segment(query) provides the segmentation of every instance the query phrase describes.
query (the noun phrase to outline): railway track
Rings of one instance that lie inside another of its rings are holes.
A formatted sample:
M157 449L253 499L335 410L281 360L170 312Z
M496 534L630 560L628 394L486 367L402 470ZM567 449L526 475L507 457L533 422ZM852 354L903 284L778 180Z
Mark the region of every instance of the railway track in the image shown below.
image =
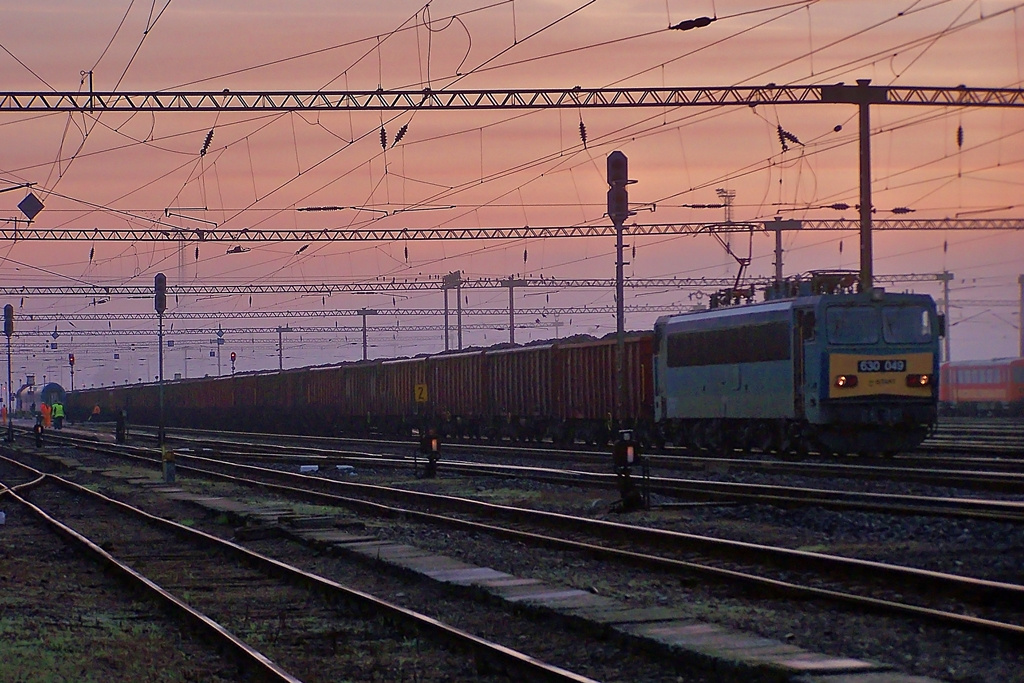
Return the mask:
M936 515L1018 522L1024 521L1024 504L1018 499L1024 492L1024 473L933 469L910 470L887 463L874 465L772 461L731 458L696 458L680 456L648 456L652 471L648 486L649 493L663 498L696 501L820 507L911 515ZM376 468L408 469L416 466L417 455L409 455L410 446L387 444L395 456L371 455L365 452L252 441L252 435L234 435L227 439L206 434L173 437L173 442L195 453L205 451L238 462L274 462L298 468L302 462L327 468L371 465ZM445 459L443 467L447 473L466 476L523 477L559 485L616 489L619 483L609 467L609 456L534 449L530 451L501 449L519 459L555 460L573 465L568 470L547 466L494 464L486 456L483 462ZM830 479L912 482L928 486L998 493L1014 499L986 499L945 494L917 495L718 480L681 478L675 475L680 469L722 475L753 472ZM471 454L480 446L465 446L456 452Z
M33 479L6 489L7 495L104 566L172 609L180 616L235 652L235 656L254 679L290 682L345 679L370 680L486 680L587 681L592 680L443 624L439 621L251 551L225 539L162 518L59 477L45 474L5 458L7 465L24 467ZM362 649L373 656L356 655ZM259 642L259 650L248 642Z
M855 605L859 609L880 610L968 629L977 628L1013 638L1024 638L1024 628L1018 623L1024 603L1024 586L817 552L702 536L663 529L631 525L386 486L339 481L191 455L180 455L178 467L190 476L211 477L234 484L256 485L310 503L355 509L362 513L412 519L561 549L588 553L612 560L670 572L691 572L721 580L747 582L762 589ZM876 597L882 592L901 597L913 592L918 602ZM1008 606L1008 612L990 611L993 604ZM693 552L704 556L698 562L692 559ZM798 582L790 579L795 573L802 577ZM501 519L507 526L494 525Z

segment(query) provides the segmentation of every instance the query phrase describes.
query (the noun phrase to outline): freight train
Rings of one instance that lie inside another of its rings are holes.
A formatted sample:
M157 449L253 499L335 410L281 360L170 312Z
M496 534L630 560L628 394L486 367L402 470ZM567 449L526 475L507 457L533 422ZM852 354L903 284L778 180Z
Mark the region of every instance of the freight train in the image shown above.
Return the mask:
M779 283L761 303L716 306L709 310L660 318L652 331L628 333L624 345L624 395L622 411L616 411L616 338L574 338L520 346L510 345L389 360L364 361L298 369L166 382L164 386L165 424L209 429L320 434L407 434L430 428L445 437L605 443L627 427L645 444L721 450L738 448L781 453L885 453L912 448L923 440L935 423L938 397L938 341L944 323L929 295L852 291L856 277L821 274L802 281ZM107 416L127 407L132 423L157 424L159 390L157 384L79 390L68 395L67 410L72 417L83 419L98 405Z
M943 414L971 416L1024 416L1024 358L1000 358L991 360L960 361L943 363L940 372L940 409Z

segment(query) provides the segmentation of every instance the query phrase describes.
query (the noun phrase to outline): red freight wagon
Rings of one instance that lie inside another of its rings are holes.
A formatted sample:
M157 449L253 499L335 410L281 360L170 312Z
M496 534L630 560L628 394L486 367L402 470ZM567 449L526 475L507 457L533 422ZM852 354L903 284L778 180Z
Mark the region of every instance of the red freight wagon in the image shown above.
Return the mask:
M489 384L487 358L482 351L472 351L441 354L424 359L426 365L424 394L419 397L433 404L435 413L453 422L455 431L464 433L470 423L479 421L488 415L491 396Z
M515 418L522 420L535 416L547 416L551 414L552 392L552 344L504 349L487 352L489 396L492 416L503 416L508 420Z
M370 432L408 434L418 429L433 428L444 436L603 441L611 438L616 404L616 339L611 336L601 340L563 340L518 347L503 347L382 361L364 361L275 372L244 373L227 377L165 382L165 413L167 425L230 430L333 434ZM626 398L620 426L644 429L651 426L653 334L633 333L626 337L624 363ZM155 424L158 418L157 385L147 384L115 389L83 390L69 396L69 408L86 416L96 400L109 412L126 403L133 422Z
M1024 415L1024 358L1003 358L991 360L947 362L940 367L940 410L947 414L972 415Z

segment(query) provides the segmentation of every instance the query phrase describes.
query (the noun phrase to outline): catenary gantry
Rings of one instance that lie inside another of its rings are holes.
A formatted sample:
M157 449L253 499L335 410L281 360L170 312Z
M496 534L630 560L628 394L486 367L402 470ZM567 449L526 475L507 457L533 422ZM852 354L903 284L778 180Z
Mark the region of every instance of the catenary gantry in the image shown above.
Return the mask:
M0 92L0 110L20 112L189 111L334 111L485 110L667 107L740 105L745 106L843 102L845 91L855 87L841 83L828 85L786 85L699 87L506 89L317 91L171 91L149 92L108 91ZM1011 88L870 86L874 102L905 105L996 107L1024 106L1024 90Z
M202 229L173 226L157 222L151 227L102 228L98 227L67 228L19 227L21 219L7 219L8 227L0 226L0 241L89 241L102 240L148 242L172 242L179 246L182 240L205 242L318 242L477 240L498 239L616 237L615 225L483 227L385 228L354 229L335 227L315 229L278 229L274 228ZM821 230L854 231L860 229L858 220L841 218L740 223L688 222L674 223L630 224L623 227L624 234L630 236L687 235L739 232L775 232L779 230L817 231ZM874 219L873 229L910 231L921 230L1024 230L1024 220L1016 218L965 219L955 218L929 219L883 219Z
M424 279L382 278L363 282L333 283L290 283L233 285L167 284L167 294L175 296L207 296L292 294L329 296L337 294L365 294L455 289L443 279ZM150 298L153 293L152 285L5 286L0 286L0 296L34 296L141 297ZM667 277L663 278L627 278L623 285L630 288L702 289L731 287L735 285L735 278L690 278ZM569 289L586 288L613 288L616 280L609 278L524 278L511 281L517 288ZM911 274L876 275L876 280L881 283L901 283L942 281L943 274ZM511 280L499 278L466 279L459 278L457 286L463 289L480 289L507 288ZM768 285L773 281L769 278L751 278L743 281L742 285L759 287Z

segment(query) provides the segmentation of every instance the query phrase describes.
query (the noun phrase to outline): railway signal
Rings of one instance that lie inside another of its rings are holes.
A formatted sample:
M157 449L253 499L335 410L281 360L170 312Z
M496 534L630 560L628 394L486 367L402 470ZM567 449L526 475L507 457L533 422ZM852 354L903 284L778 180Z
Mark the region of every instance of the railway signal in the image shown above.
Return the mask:
M73 353L68 354L68 360L70 368L71 390L74 391L74 375L75 357Z
M625 402L624 353L625 326L624 317L624 260L623 223L630 215L627 185L635 182L628 179L628 160L625 154L620 151L613 151L607 158L607 180L609 187L607 198L607 206L608 214L616 229L616 308L617 338L615 362L616 380L615 420L622 420Z
M166 311L166 277L162 272L155 275L154 286L154 307L156 312L161 315Z
M233 375L235 371L236 354L237 353L232 351L230 354L231 370L231 374Z
M13 417L13 393L11 364L11 341L14 331L14 310L12 304L7 304L4 308L4 333L7 338L7 350L8 370L7 395L4 400L8 408L7 413L8 421L6 441L10 443L14 442Z
M166 309L166 276L162 273L156 273L154 280L154 306L158 316L158 393L159 411L158 434L158 446L163 454L163 471L165 483L175 483L175 473L173 455L165 447L165 424L163 374L163 315Z

